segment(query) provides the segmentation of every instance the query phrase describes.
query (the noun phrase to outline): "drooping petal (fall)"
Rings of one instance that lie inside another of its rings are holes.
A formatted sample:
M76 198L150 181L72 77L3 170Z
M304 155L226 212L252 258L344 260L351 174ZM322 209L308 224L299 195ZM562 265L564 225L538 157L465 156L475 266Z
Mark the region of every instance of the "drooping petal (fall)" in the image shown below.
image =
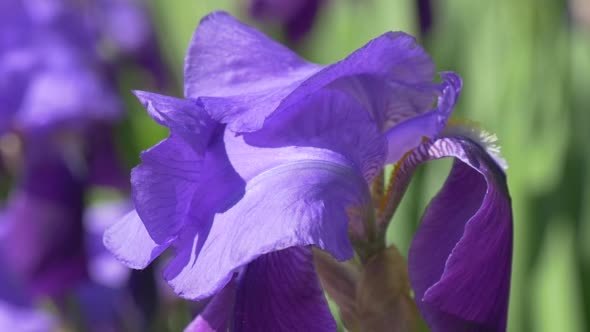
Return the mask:
M212 298L204 311L187 328L184 332L202 332L223 331L227 326L231 326L237 331L245 332L250 331L336 331L336 324L330 312L316 274L311 249L307 247L292 247L263 255L253 261L236 274L232 281L227 284L225 288Z
M321 288L315 271L311 249L307 247L294 247L280 251L276 251L260 257L247 266L239 280L236 296L234 323L237 331L245 332L250 331L312 331L327 332L336 331L336 324L330 312L323 292Z
M427 208L411 246L409 254L409 272L418 305L426 320L434 331L504 331L506 327L512 251L512 216L510 199L503 170L484 148L467 137L451 136L427 142L418 147L403 160L399 174L410 172L418 164L429 160L453 156L456 160L446 182Z
M184 332L208 332L227 331L228 326L232 326L231 319L233 319L233 309L235 301L236 281L232 280L219 292L210 300L203 312L202 312L185 328Z

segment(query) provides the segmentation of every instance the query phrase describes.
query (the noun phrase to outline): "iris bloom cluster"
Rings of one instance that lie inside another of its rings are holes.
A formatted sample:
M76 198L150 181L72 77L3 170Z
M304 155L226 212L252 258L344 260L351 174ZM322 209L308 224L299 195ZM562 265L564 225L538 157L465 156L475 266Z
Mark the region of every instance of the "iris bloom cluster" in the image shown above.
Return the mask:
M12 185L0 216L0 259L3 263L1 278L15 281L0 287L0 331L16 331L21 324L14 324L14 314L47 299L52 299L60 309L65 309L64 301L72 296L89 297L87 284L97 281L109 286L125 284L122 278L130 273L94 259L105 253L102 243L102 232L107 225L96 220L116 219L126 211L113 214L104 208L98 213L85 211L85 200L90 189L97 186L108 187L123 193L128 191L128 176L117 160L112 134L113 125L123 117L122 105L114 88L119 63L131 61L154 73L155 81L160 81L161 65L145 9L141 4L126 0L106 0L87 2L64 0L2 0L0 4L0 151L2 176L10 174ZM3 294L19 288L20 301ZM53 331L47 327L29 329L36 331ZM106 291L102 290L93 293L102 299ZM110 268L92 268L97 264ZM85 225L84 219L94 220ZM101 323L94 326L101 331Z
M384 290L403 289L402 319L411 316L413 304L433 331L505 331L512 247L511 205L502 160L490 136L475 129L451 125L448 121L463 86L459 75L449 72L440 73L441 83L435 83L435 68L430 58L410 35L392 31L377 37L339 62L328 65L311 64L252 28L219 11L204 18L195 32L186 57L184 99L139 91L135 93L153 119L170 130L170 136L141 154L142 163L132 170L131 183L135 210L105 232L104 243L127 266L142 270L169 248L173 252L162 275L177 295L190 300L208 300L208 304L186 331L334 331L337 326L328 308L323 290L337 290L346 276L339 271L331 280L326 272L335 261L352 263L360 273L377 267L386 270L401 260L392 256L384 241L384 232L417 166L431 160L448 157L455 160L446 182L426 210L410 247L407 268L392 267L392 278L383 279ZM334 291L334 299L340 307L350 330L370 330L371 326L396 326L391 312L365 317L362 288L355 298ZM395 164L388 189L380 187L385 165ZM361 287L362 281L354 271L349 275L352 287ZM375 289L373 303L379 303L379 289Z

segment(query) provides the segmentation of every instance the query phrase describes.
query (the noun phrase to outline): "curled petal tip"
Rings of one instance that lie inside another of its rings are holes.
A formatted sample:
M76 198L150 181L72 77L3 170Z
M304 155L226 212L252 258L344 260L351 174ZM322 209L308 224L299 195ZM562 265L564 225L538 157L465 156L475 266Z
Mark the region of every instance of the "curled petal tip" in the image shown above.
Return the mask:
M462 79L460 75L454 72L450 71L444 71L440 73L440 75L443 81L443 89L450 87L455 90L456 94L460 93L462 89L463 83Z

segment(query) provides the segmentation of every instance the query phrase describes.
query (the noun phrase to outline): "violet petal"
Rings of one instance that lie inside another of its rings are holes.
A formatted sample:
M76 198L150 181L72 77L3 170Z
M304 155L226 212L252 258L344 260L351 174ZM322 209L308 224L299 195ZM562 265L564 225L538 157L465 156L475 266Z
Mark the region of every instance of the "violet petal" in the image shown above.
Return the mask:
M250 132L261 128L265 118L277 110L291 106L317 91L330 85L349 92L362 103L367 103L368 110L386 127L427 110L433 100L435 90L432 82L434 67L428 55L416 43L413 37L400 32L384 34L370 42L341 61L329 66L320 66L306 62L289 50L250 27L239 22L226 13L216 12L203 19L193 38L187 55L185 67L185 96L193 98L199 98L215 120L228 124L230 129L237 132Z
M404 162L404 168L429 160L450 156L456 158L452 171L440 192L432 201L426 211L411 246L409 256L409 272L419 308L433 331L504 331L506 327L512 251L512 218L511 205L504 172L482 147L471 140L459 137L445 137L419 146Z
M135 269L143 269L148 265L169 246L167 244L161 245L157 244L150 236L136 211L131 211L121 220L108 228L105 232L103 240L105 247L115 255L115 257L128 266Z
M237 291L234 318L234 327L237 332L260 331L308 331L329 332L336 331L336 324L330 312L322 289L315 271L311 249L307 247L294 247L287 249L267 254L260 257L249 264L245 269L240 279Z

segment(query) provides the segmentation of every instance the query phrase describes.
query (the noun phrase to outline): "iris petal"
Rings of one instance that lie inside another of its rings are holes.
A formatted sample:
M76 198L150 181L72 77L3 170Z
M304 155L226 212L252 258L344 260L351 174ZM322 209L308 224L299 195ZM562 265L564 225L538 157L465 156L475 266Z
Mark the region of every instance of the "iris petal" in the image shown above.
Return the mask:
M160 245L155 242L150 236L136 211L131 211L122 219L107 229L103 239L105 247L110 251L122 262L128 266L135 269L142 269L146 267L169 246L168 244Z
M336 331L336 326L317 278L310 248L306 247L292 247L287 249L263 255L250 263L231 281L218 293L212 298L203 312L186 328L184 332L202 332L225 331L229 325L238 331Z
M204 153L206 147L212 134L216 127L215 123L195 100L187 99L182 99L141 91L133 91L152 118L161 125L169 128L172 133L180 137L184 138L185 142L194 148L196 153Z
M512 253L512 220L511 205L505 175L499 165L476 142L460 137L445 137L421 145L405 158L399 173L410 172L418 164L429 160L447 157L456 157L455 162L448 179L439 193L432 201L424 214L421 225L414 238L409 252L409 272L419 308L433 331L504 331L506 324Z
M336 331L336 324L331 314L316 274L311 251L309 247L294 247L287 249L267 254L260 257L248 265L241 276L236 298L234 323L235 330L240 332L255 331L317 331L321 332Z
M235 301L236 281L234 280L225 286L223 290L222 290L213 297L202 312L185 328L184 332L206 332L227 331L229 321L233 315L232 311Z
M422 142L424 138L434 138L438 136L445 127L455 105L459 97L462 86L462 81L459 75L451 72L446 72L441 74L443 81L440 85L440 93L437 106L433 111L426 112L402 122L388 130L386 134L388 142L388 150L386 159L387 163L395 163L407 152L418 146Z
M294 246L315 245L329 252L339 260L349 259L352 255L352 249L347 237L348 217L345 209L350 205L361 205L368 195L365 181L351 167L324 159L295 162L277 167L257 175L246 184L244 196L227 210L216 214L206 232L202 229L197 232L196 236L184 231L187 241L178 247L183 248L165 272L165 277L178 294L184 297L194 299L202 299L212 295L223 287L230 279L233 272L261 255Z
M151 237L159 244L169 243L174 240L186 222L187 216L193 196L200 181L203 158L194 152L185 141L176 136L172 136L150 149L142 153L142 163L133 169L131 177L135 207Z
M185 96L200 99L215 120L228 124L230 129L237 132L250 132L261 128L265 118L275 111L295 104L319 90L331 86L344 90L363 102L379 121L386 122L390 126L404 119L427 110L433 100L435 91L431 82L434 74L434 67L428 55L416 43L413 37L400 32L385 34L373 40L341 61L329 66L321 66L305 62L292 52L252 28L237 21L226 13L216 12L203 19L192 41L187 55L185 69Z
M142 163L133 169L131 177L135 206L145 225L151 237L159 244L172 242L186 222L193 198L203 179L203 165L205 157L205 151L215 127L208 115L191 100L186 100L142 92L135 92L145 106L149 113L156 121L170 129L171 133L170 137L142 154Z

